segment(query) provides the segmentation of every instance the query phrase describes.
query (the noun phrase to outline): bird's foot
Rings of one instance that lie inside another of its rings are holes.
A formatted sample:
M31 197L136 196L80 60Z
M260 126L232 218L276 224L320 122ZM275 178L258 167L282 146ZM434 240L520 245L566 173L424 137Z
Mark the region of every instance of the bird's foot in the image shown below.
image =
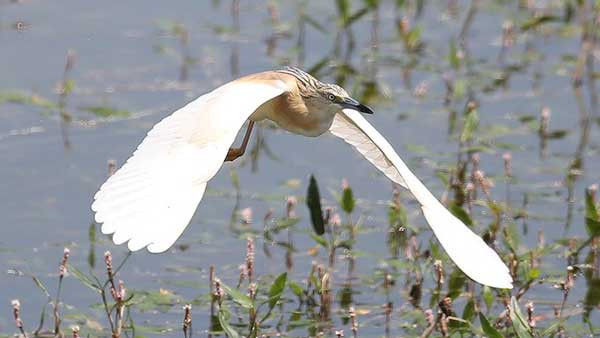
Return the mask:
M230 148L226 156L225 161L233 161L238 158L242 156L244 153L244 149L238 148Z

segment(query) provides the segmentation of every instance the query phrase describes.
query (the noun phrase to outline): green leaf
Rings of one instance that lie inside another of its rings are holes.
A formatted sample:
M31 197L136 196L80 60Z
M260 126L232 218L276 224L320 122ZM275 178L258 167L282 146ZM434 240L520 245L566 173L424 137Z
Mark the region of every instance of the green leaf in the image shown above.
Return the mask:
M491 325L485 316L481 311L479 315L480 322L482 326L482 329L485 334L488 338L503 338L503 335L495 328Z
M350 0L337 0L336 2L338 13L340 16L342 23L346 23L349 17L350 6L349 1Z
M452 329L454 331L464 331L469 330L469 328L473 325L468 321L464 320L464 319L452 316L448 316L448 327Z
M285 217L287 218L282 218L275 221L275 225L272 228L268 229L268 230L276 233L280 231L288 228L295 225L296 224L300 221L300 219L296 217L289 218Z
M347 213L351 213L353 211L355 204L355 200L354 198L352 189L350 187L346 187L343 191L343 193L341 201L341 206L343 210Z
M287 272L284 272L277 277L271 286L270 290L269 291L269 306L271 310L274 307L281 297L283 293L287 280Z
M407 34L406 39L406 43L408 47L412 50L413 50L420 46L421 28L422 27L416 27L413 29Z
M132 114L128 111L115 109L115 108L104 106L88 106L80 108L84 111L90 112L91 113L99 117L127 117L131 115Z
M46 109L53 110L57 110L57 105L49 100L38 95L34 94L29 94L16 91L8 91L4 92L0 92L0 105L6 102L15 104L30 105L38 106Z
M451 38L450 43L449 60L452 67L452 68L457 69L460 67L460 60L458 57L458 51L456 47L456 44L453 38L452 40Z
M172 291L164 289L158 290L141 290L135 291L135 297L132 302L139 311L158 311L162 313L165 313L172 309L176 304L182 301L180 297Z
M95 251L96 237L96 224L92 221L88 230L88 237L90 244L90 249L88 255L88 262L90 269L94 270L92 269L95 267L96 257Z
M476 109L472 109L467 115L465 119L464 126L461 134L460 139L461 142L465 142L471 140L474 132L477 128L479 123L479 118L478 113Z
M228 317L229 317L225 312L223 308L221 308L218 313L219 325L220 323L221 327L227 336L227 337L232 338L238 338L239 336L238 332L229 324L229 320Z
M560 139L565 137L569 132L568 130L554 130L550 132L545 136L549 139Z
M584 318L589 320L590 312L596 307L600 304L600 279L592 279L588 282L588 286L584 300Z
M307 24L311 26L317 30L322 33L326 33L326 29L318 22L310 16L308 15L304 15L303 18Z
M342 248L350 250L352 250L352 247L355 242L355 240L347 239L345 240L336 240L334 246L336 248Z
M395 228L399 226L406 226L407 222L407 216L406 211L402 205L398 205L392 204L388 209L388 222L390 226Z
M519 246L521 239L520 231L517 227L516 223L510 221L505 228L502 238L503 244L507 246L512 251L516 251ZM490 224L489 228L490 234L497 230L500 226L497 220L500 219L499 216Z
M302 296L304 292L301 286L295 282L291 280L288 283L288 284L292 291L297 297L301 297Z
M245 308L252 309L254 308L254 304L251 298L237 289L233 288L230 287L221 281L221 285L225 290L228 296L229 295L233 300L233 301Z
M518 302L514 296L511 297L510 310L510 316L512 323L515 332L519 338L533 338L528 324L520 309Z
M493 213L493 214L497 216L501 216L504 211L504 207L500 204L495 202L495 201L490 200L486 203L487 205Z
M209 332L211 333L215 333L224 331L220 323L219 317L219 313L218 312L214 315L211 315L210 317Z
M472 297L467 303L465 306L463 313L462 318L467 321L471 321L473 318L475 314L475 305Z
M590 236L595 236L600 234L600 217L597 206L595 204L594 191L590 189L586 189L585 198L585 212L586 230Z
M66 95L70 94L73 90L75 86L75 84L73 80L69 79L63 83L63 93Z
M560 326L563 326L565 321L569 318L567 317L563 317L556 321L539 334L539 337L547 337L554 336L558 330Z
M379 5L379 0L363 0L363 1L368 8L372 9L376 9Z
M306 202L310 212L312 226L316 234L321 235L325 233L324 227L323 214L321 204L319 191L317 183L313 175L311 175L308 189Z
M473 226L473 221L469 214L460 206L454 203L450 206L450 210L454 216L455 216L459 219L465 224L469 226Z
M68 263L67 266L68 266L68 270L74 277L80 281L89 288L98 292L100 292L101 288L100 286L96 285L94 281L89 277L83 273L78 269L72 265Z
M50 299L52 298L49 293L47 289L43 283L36 277L35 276L31 276L34 282L39 289Z
M537 279L540 275L541 273L539 269L537 268L531 268L528 272L527 276L528 280L532 281L533 280Z
M344 27L348 27L352 25L353 23L357 21L363 16L369 12L369 9L367 8L362 8L356 12L351 16L348 19L344 24Z
M287 330L292 330L298 328L304 327L311 326L315 324L315 320L311 319L300 319L298 320L290 320L287 325Z
M533 17L525 21L521 26L521 30L523 31L527 31L527 30L536 28L542 24L549 22L558 21L560 20L560 17L552 15L543 15L541 16Z
M316 275L311 275L309 278L310 283L311 283L318 292L320 292L321 288L321 283L320 279L315 276Z
M448 297L455 299L459 296L464 285L465 285L466 279L465 275L458 269L454 269L449 278L448 287Z
M316 242L322 246L327 249L329 247L329 243L321 236L313 234L311 234L311 238L313 238Z
M596 221L590 218L585 217L585 226L587 231L590 236L598 236L600 233L600 221Z
M336 296L339 302L341 308L345 310L347 312L349 308L352 304L353 296L353 290L351 287L345 286L339 290Z
M488 310L492 307L494 299L494 296L490 287L488 286L484 286L483 289L483 298Z

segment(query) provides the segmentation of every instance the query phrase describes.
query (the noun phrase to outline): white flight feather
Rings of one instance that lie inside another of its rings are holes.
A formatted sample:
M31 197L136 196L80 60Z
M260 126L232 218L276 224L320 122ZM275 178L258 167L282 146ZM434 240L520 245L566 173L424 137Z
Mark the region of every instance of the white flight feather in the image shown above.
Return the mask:
M206 184L217 172L222 165L226 155L238 132L248 118L260 105L285 91L285 83L274 80L269 82L253 83L242 81L232 81L198 98L156 124L125 164L101 186L92 205L97 222L102 222L102 233L113 234L113 239L116 244L127 242L130 250L135 251L147 246L150 252L164 252L175 242L188 224L205 191Z
M444 207L409 169L389 143L359 112L349 109L344 109L342 113L337 114L330 129L332 134L341 138L352 145L372 163L381 170L393 181L407 188L421 205L425 217L433 232L454 263L468 276L479 283L498 288L512 288L512 279L507 268L495 251L488 246L484 241Z

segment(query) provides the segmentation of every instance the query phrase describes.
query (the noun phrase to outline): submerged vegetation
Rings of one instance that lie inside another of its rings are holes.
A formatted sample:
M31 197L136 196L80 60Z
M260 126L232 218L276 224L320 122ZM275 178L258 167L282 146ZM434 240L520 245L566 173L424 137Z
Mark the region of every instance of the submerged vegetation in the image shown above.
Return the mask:
M65 150L78 147L70 131L138 119L160 109L139 110L140 93L150 97L175 90L191 97L228 79L267 65L298 65L317 76L340 84L388 118L386 132L416 136L418 140L395 145L400 153L416 156L407 163L426 179L445 205L499 253L515 281L513 290L499 290L475 284L454 266L422 220L411 195L394 186L382 192L369 190L367 185L342 179L344 171L327 176L317 168L336 163L312 163L310 179L287 177L281 186L272 181L258 193L244 191L244 170L259 171L269 159L278 164L289 158L275 143L271 124L262 124L249 154L229 168L232 189L218 185L207 193L220 213L220 202L233 210L200 221L203 229L178 243L165 258L130 252L111 244L94 222L74 235L72 220L67 235L53 233L43 258L19 257L29 252L0 241L6 274L0 281L12 309L12 317L0 320L0 335L41 336L199 336L260 337L264 336L389 337L407 336L566 337L600 335L600 199L598 195L600 145L597 135L600 124L596 64L600 56L600 2L592 0L533 1L517 0L424 1L420 0L253 1L215 0L205 6L221 19L207 22L152 19L146 51L154 51L152 62L164 62L164 78L155 81L154 68L132 70L124 75L81 75L74 51L69 51L55 87L41 90L17 89L0 81L0 113L40 114L45 121L58 121ZM15 137L32 137L33 127L0 131L0 143ZM7 26L0 20L1 34L28 34L35 24ZM22 293L7 286L28 280L41 293ZM13 6L34 7L36 3L14 1L0 4L0 12ZM50 255L67 246L55 269ZM149 81L137 80L136 71L151 73ZM367 171L357 177L384 181ZM267 50L250 49L259 55L247 55L250 43ZM115 161L109 161L109 176L115 169ZM436 135L418 135L427 128ZM431 138L445 144L425 143Z

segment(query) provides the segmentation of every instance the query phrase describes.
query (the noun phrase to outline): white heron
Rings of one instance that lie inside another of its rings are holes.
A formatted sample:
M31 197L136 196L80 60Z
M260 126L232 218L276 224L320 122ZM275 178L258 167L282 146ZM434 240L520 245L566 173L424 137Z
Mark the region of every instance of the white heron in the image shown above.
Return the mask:
M372 110L351 98L344 89L334 84L323 83L300 69L288 68L249 75L225 84L191 102L156 124L124 165L101 186L92 205L96 221L103 224L101 229L104 234L113 234L112 240L117 244L128 242L129 250L134 251L147 247L148 251L155 253L163 252L173 245L188 224L202 198L208 181L214 176L225 161L232 161L244 154L254 122L266 119L272 120L280 127L293 133L315 137L328 131L349 143L391 180L409 190L420 204L425 218L440 243L454 263L469 277L482 284L499 288L512 288L512 279L506 266L496 252L462 222L448 211L409 169L389 143L360 113L372 114ZM249 123L240 148L231 148L237 134L248 119Z

